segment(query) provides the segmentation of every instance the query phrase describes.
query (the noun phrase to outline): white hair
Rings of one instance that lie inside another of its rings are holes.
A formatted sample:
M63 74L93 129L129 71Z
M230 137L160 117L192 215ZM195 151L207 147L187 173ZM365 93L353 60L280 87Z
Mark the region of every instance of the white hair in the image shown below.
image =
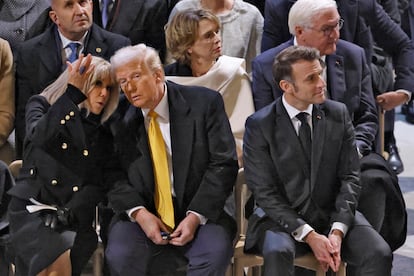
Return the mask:
M306 27L312 27L312 22L314 19L314 17L325 10L334 8L337 9L337 3L333 0L297 0L293 5L289 12L288 21L289 30L292 35L295 35L295 29L297 26Z

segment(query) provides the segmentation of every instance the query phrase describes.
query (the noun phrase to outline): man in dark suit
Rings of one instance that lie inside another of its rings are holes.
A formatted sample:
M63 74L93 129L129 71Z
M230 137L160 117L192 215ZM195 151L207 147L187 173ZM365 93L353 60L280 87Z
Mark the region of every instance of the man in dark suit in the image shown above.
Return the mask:
M355 211L361 187L359 183L359 164L353 127L347 109L343 104L325 99L325 83L323 79L323 63L316 49L300 46L291 46L278 55L273 66L274 78L284 92L282 96L247 119L244 140L244 160L246 181L253 194L258 206L249 221L245 247L245 251L262 254L264 258L264 275L285 276L294 275L294 258L312 250L317 259L326 270L330 269L337 271L342 258L355 268L354 275L391 275L392 254L388 245L359 212Z
M410 99L412 90L414 86L414 64L410 61L414 60L414 47L409 38L404 32L387 14L381 6L374 0L336 0L339 12L341 16L344 20L344 24L341 30L341 38L354 43L362 47L366 51L367 61L371 62L373 51L373 39L392 59L396 76L394 84L393 91L380 91L383 93L377 97L377 102L386 110L392 110L397 106L406 102ZM292 6L297 0L266 0L264 31L262 39L262 52L278 45L288 40L292 35L288 27L288 17L289 11ZM393 127L394 113L388 112L386 119L386 124L390 126L390 130L386 134L386 149L390 152L389 163L395 172L400 172L403 170L403 165L396 146L393 131Z
M253 93L256 111L278 98L282 95L282 90L274 80L271 69L274 58L279 52L295 43L299 45L313 47L319 50L320 54L325 57L326 65L324 76L327 83L327 95L330 99L344 103L347 107L355 128L356 136L356 143L360 158L371 158L378 126L377 114L371 84L370 72L362 48L348 42L339 39L340 18L334 1L326 0L315 2L311 0L297 0L293 6L289 14L290 28L295 34L295 38L288 41L259 55L252 63L253 73ZM365 166L362 172L363 188L359 202L358 210L362 212L375 229L384 234L387 241L405 239L403 230L398 238L386 228L390 225L386 220L387 215L393 210L387 207L388 198L392 202L395 196L403 196L386 191L394 191L394 176L387 173L388 177L376 177L378 172L369 170L370 166ZM404 230L404 218L398 222ZM394 249L402 244L391 245ZM385 235L394 235L391 238Z
M16 142L17 158L21 158L22 154L22 146L25 134L25 119L24 121L26 103L31 96L39 93L49 84L57 78L66 67L66 63L73 52L68 46L71 42L79 44L75 54L83 53L98 56L109 59L117 49L130 44L130 40L118 34L113 34L102 29L92 23L92 1L74 0L69 1L59 0L53 0L51 3L51 9L49 15L54 24L40 35L21 44L21 46L18 50L16 60L16 118L15 122L16 132Z
M222 210L234 184L238 167L234 140L220 94L207 88L182 86L171 82L165 82L161 61L153 48L141 44L121 49L110 59L117 79L125 95L121 101L111 126L122 172L113 190L109 195L110 204L118 214L118 219L110 229L106 256L112 275L161 275L162 272L154 272L154 268L166 268L176 256L185 256L188 260L187 275L224 275L232 256L232 240L235 230L234 220ZM168 167L168 180L160 181L158 173L162 165L152 152L151 131L152 117L155 112L166 152ZM158 187L164 182L170 182L166 198L172 198L171 208L166 208L175 214L172 224L158 208L157 199Z
M143 0L114 0L110 6L108 20L104 28L109 31L123 35L130 38L132 45L140 43L144 43L154 48L159 51L162 61L164 60L166 52L164 25L167 23L168 15L168 1L162 0L153 0L149 1ZM103 25L102 19L103 3L106 1L100 0L93 0L94 10L93 15L93 19L95 23L102 27Z

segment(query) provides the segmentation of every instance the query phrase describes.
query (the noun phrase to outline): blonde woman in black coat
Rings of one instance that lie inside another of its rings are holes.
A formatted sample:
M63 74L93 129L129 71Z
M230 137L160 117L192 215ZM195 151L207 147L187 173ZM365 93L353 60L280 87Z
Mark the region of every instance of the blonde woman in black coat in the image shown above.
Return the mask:
M79 59L68 67L56 81L49 86L40 94L31 97L26 108L26 135L24 146L23 168L20 173L16 186L9 192L13 197L9 206L11 238L17 275L79 275L96 247L97 237L92 225L95 207L103 198L111 180L104 177L103 173L109 170L109 163L113 161L112 154L112 136L102 125L116 108L119 96L119 90L112 75L110 64L102 58L82 55Z

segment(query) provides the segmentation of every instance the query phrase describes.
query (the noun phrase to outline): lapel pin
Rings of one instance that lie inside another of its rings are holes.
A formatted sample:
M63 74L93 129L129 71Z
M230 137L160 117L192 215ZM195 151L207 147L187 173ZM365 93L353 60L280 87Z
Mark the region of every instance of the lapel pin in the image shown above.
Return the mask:
M322 118L320 117L322 116L318 115L315 117L319 120Z
M338 66L342 65L341 64L339 60L336 60L335 64Z
M101 53L102 51L103 50L99 47L95 49L97 50L96 51L97 53Z

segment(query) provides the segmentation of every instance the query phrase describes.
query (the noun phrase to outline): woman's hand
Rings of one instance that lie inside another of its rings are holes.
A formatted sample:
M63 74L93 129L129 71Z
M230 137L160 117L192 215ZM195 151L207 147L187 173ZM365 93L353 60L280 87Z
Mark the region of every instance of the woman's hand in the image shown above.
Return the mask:
M85 95L87 91L83 91L84 86L88 79L90 74L92 73L94 69L94 65L91 65L92 57L89 53L85 58L83 54L82 53L79 57L79 59L72 63L68 62L67 61L68 71L68 83L76 87L80 90L81 90Z

